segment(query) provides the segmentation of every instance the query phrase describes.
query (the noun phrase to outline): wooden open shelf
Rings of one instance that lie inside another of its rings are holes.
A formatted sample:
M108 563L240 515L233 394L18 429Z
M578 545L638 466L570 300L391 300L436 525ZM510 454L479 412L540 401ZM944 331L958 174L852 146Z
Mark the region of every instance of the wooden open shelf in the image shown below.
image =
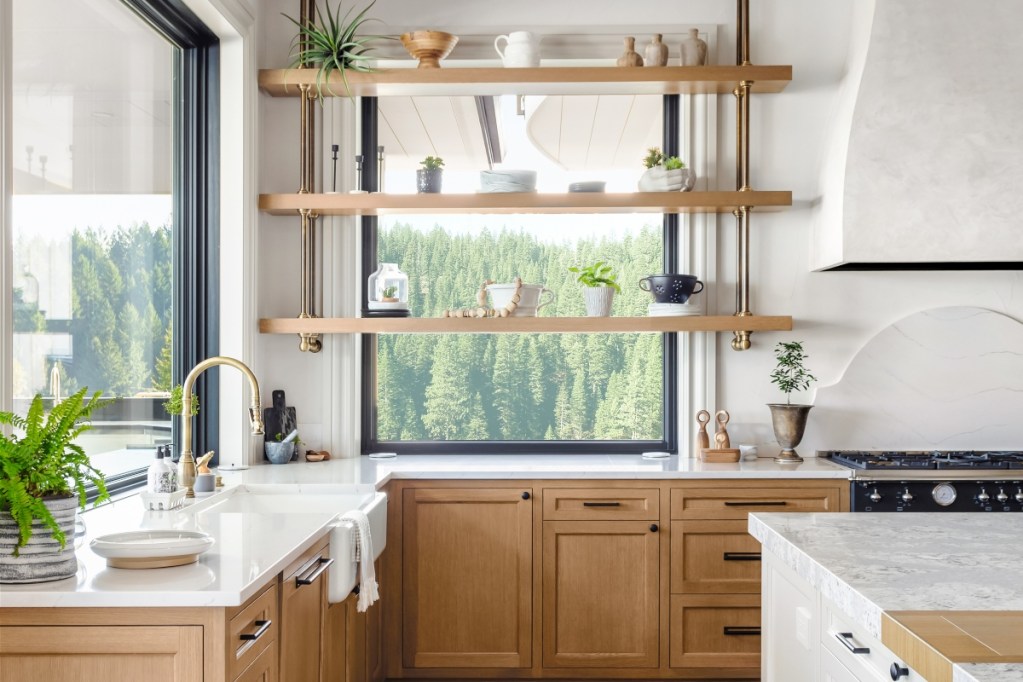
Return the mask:
M294 216L301 209L311 209L320 215L454 214L498 214L531 213L558 214L614 213L726 213L739 206L750 206L759 210L779 210L792 205L791 191L711 191L707 192L657 192L612 194L602 193L570 193L392 194L379 193L363 194L260 194L259 209L272 215Z
M260 333L279 334L318 333L326 334L345 333L400 333L409 334L432 333L592 333L769 331L788 331L792 329L792 318L788 316L757 316L739 317L728 316L643 317L522 317L487 319L435 318L287 318L260 319L259 326Z
M792 79L792 66L674 66L634 68L610 67L465 68L447 66L437 69L387 69L369 73L347 72L347 88L338 73L332 73L328 87L323 88L323 95L354 96L468 96L514 94L533 95L607 95L730 94L741 80L753 81L752 91L756 93L779 93ZM259 71L259 88L272 96L299 96L299 84L315 85L317 69L277 69Z

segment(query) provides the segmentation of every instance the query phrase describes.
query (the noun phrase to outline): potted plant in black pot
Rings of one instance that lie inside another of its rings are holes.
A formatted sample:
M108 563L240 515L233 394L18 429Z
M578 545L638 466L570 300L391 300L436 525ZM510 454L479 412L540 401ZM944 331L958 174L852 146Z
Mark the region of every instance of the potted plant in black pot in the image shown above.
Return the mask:
M418 193L441 193L442 178L444 162L441 157L427 156L421 163L421 168L417 170L417 189Z
M23 434L0 435L0 581L4 583L38 582L63 579L75 575L77 566L72 539L77 511L86 507L86 485L94 485L99 493L94 503L103 502L108 496L102 473L91 464L88 456L75 440L92 426L87 421L94 410L112 402L100 399L100 391L87 400L85 388L56 404L46 415L41 395L36 394L24 418L9 412L0 412L0 423L12 426Z
M806 357L801 342L779 342L775 348L777 365L770 375L772 383L778 386L786 396L786 404L769 404L775 436L782 449L774 460L780 463L804 461L794 450L802 439L811 405L801 404L791 404L790 395L793 391L807 389L816 379L804 366Z

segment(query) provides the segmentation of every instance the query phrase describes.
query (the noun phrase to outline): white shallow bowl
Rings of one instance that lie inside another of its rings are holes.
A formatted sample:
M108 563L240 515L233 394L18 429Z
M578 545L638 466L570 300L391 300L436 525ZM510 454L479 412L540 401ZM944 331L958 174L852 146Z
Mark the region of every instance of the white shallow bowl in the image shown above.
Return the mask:
M573 193L584 192L605 192L606 181L583 181L571 183L568 187L568 191Z
M139 530L101 535L90 542L90 549L99 556L106 558L109 566L120 568L152 568L174 566L195 562L199 555L210 549L214 543L214 539L205 532L181 530Z
M530 170L485 170L480 172L480 184L482 192L527 192L535 190L537 179L537 172Z

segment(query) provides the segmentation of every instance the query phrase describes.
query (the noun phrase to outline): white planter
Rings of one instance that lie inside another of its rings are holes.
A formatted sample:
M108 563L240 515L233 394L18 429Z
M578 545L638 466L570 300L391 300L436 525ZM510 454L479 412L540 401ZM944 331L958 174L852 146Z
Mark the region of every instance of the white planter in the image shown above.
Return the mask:
M77 560L75 556L75 520L78 509L78 497L45 498L44 502L65 536L66 543L63 549L52 536L50 529L37 520L32 522L32 535L27 544L20 549L18 556L14 556L13 551L18 538L18 526L8 512L0 512L0 583L28 583L60 580L74 576L77 571Z
M587 314L589 316L605 317L610 316L615 290L611 287L586 287L583 291Z
M690 191L695 184L696 177L695 172L688 168L669 170L660 165L645 171L639 180L638 189L644 192L683 191Z

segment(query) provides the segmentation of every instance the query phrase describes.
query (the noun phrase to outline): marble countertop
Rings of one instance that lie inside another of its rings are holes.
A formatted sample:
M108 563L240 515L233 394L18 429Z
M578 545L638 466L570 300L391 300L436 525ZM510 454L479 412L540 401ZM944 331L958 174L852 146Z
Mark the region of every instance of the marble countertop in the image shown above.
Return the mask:
M885 611L1023 611L1023 514L933 513L816 514L756 513L749 516L749 532L769 550L873 635L881 640L881 614ZM957 682L1023 681L1021 664L957 664Z
M216 507L198 514L186 511L146 512L135 495L83 512L87 533L77 550L79 565L76 577L49 583L0 586L0 607L84 607L231 606L241 604L269 579L325 534L335 514L247 514L219 512ZM828 461L812 459L797 465L777 465L770 458L729 464L709 464L677 456L653 461L638 456L458 456L406 456L377 460L363 457L315 463L297 462L281 465L260 465L237 471L219 470L228 488L237 484L364 485L380 487L395 478L438 479L574 479L799 478L848 478L850 472ZM132 530L168 528L205 531L214 537L214 547L189 566L142 570L113 569L89 549L87 541L102 534Z
M850 470L823 459L809 458L798 464L776 464L770 457L727 464L705 463L699 460L674 456L661 459L645 459L638 455L401 455L392 459L350 458L317 463L295 462L280 466L262 465L236 472L221 469L225 482L264 483L300 483L312 480L324 483L370 483L381 486L393 478L414 479L692 479L703 478L826 479L849 479Z

